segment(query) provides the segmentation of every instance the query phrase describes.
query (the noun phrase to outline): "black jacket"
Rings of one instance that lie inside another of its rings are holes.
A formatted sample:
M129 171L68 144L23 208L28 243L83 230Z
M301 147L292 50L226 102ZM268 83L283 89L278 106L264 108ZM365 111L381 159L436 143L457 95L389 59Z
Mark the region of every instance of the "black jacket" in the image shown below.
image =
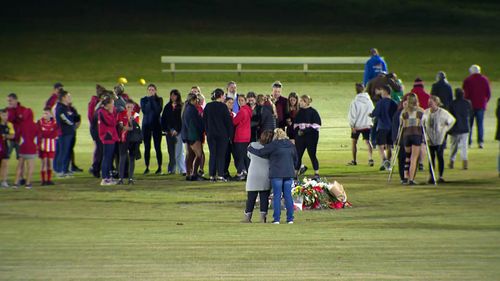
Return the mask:
M294 145L291 141L287 139L277 140L265 145L260 149L256 149L251 146L248 147L248 151L253 154L261 157L269 159L270 168L269 169L269 178L295 178L295 166L298 160L296 149Z
M500 97L497 101L497 102L496 114L497 120L496 137L494 138L499 141L500 141Z
M207 104L204 110L203 121L205 128L206 133L208 138L214 137L218 137L223 138L230 140L232 139L234 129L233 127L232 118L226 105L221 102L215 101Z
M156 96L146 96L140 99L140 103L143 114L142 127L153 127L157 128L161 127L160 124L160 117L163 106L163 98Z
M314 108L311 107L307 108L303 108L299 109L295 118L294 123L297 127L294 129L299 137L298 130L302 130L305 135L309 133L318 133L319 127L316 129L314 128L321 125L321 119L319 114Z
M455 100L450 103L449 112L455 117L456 121L454 125L448 133L451 134L459 134L468 133L470 130L470 119L473 112L471 102L463 98L463 96L457 96Z
M181 118L182 110L182 105L178 104L173 109L172 102L169 102L164 108L161 117L161 126L163 131L167 133L168 133L172 130L175 130L177 132L181 132L182 128L182 116Z
M449 107L453 99L453 93L451 85L446 81L447 80L442 79L432 85L431 94L431 95L438 96L443 104L442 108L449 109Z
M190 103L187 103L185 107L184 111L182 115L182 129L181 134L184 142L193 141L202 141L203 137L204 128L203 124L203 120L198 111L196 107Z
M268 105L265 105L261 107L260 116L260 126L259 124L260 129L260 133L265 132L263 131L269 130L274 131L277 122L273 112L272 106Z

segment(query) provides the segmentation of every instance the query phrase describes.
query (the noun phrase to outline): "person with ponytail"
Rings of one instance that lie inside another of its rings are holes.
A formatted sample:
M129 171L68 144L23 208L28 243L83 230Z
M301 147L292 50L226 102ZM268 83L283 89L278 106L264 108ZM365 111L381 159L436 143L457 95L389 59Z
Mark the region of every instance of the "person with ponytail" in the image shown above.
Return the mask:
M112 185L116 184L111 175L113 158L115 149L115 145L119 140L117 129L117 123L114 112L114 100L111 96L106 96L102 101L100 109L95 113L98 115L98 129L99 137L103 145L103 155L101 176L102 178L101 185L103 186Z
M405 147L405 154L406 154L404 170L405 170L403 184L414 185L416 184L414 180L416 173L420 151L423 139L423 127L422 121L424 114L424 110L420 107L417 95L413 93L407 94L407 102L400 116L400 124L402 130L401 137Z
M302 158L306 149L311 160L315 174L314 178L319 180L319 163L316 155L319 138L319 130L321 126L321 119L319 114L315 109L311 107L312 99L309 95L302 95L299 100L299 104L300 108L295 118L294 127L296 133L295 140L298 156L298 160L296 168L301 175L307 168L302 165Z

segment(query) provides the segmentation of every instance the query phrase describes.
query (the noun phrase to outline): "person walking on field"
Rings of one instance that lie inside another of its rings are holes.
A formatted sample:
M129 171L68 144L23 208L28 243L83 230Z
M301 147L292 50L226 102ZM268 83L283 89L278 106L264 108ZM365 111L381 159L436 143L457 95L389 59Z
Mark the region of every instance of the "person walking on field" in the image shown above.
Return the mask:
M470 119L473 113L472 106L470 102L464 98L464 92L460 87L455 90L455 99L450 104L449 108L449 112L453 115L456 120L454 125L449 132L451 141L450 157L450 161L448 167L453 170L456 157L457 151L460 151L460 155L463 162L463 169L468 169L468 146L467 142L469 134L470 128Z
M371 115L373 117L377 119L376 136L376 142L379 149L381 159L382 163L380 170L385 170L391 168L390 163L392 156L392 151L391 151L393 143L392 140L392 118L394 114L397 110L397 104L391 99L390 92L390 87L386 85L374 90L382 97L377 103Z
M247 153L251 161L248 170L248 175L246 183L247 199L243 222L248 223L252 222L251 220L257 196L259 196L260 206L260 223L266 223L267 221L268 204L269 200L271 186L269 178L269 160L255 155L251 153ZM254 142L250 143L250 146L256 149L261 149L272 141L273 137L273 131L265 131L261 134L259 142Z
M157 87L153 84L149 84L147 88L148 92L148 95L140 99L140 105L143 115L142 127L144 139L144 157L146 168L143 174L149 174L151 142L151 138L153 138L154 146L156 153L158 168L154 174L162 174L162 152L161 148L162 132L161 128L160 117L163 107L163 99L157 93Z
M247 151L257 156L269 159L269 176L273 192L273 224L280 224L281 208L281 198L283 197L285 201L286 211L286 220L288 224L294 224L294 207L292 195L292 187L293 179L295 176L295 167L298 160L296 149L292 142L286 137L286 133L282 129L277 128L274 133L274 140L260 149L249 146Z
M226 105L223 101L224 95L224 91L218 87L212 94L213 101L207 104L204 110L203 117L203 121L205 128L210 153L209 164L209 173L211 182L218 181L227 181L225 178L225 165L226 153L229 146L229 143L233 135L233 129L232 118Z
M404 177L402 184L414 185L416 184L414 180L416 175L418 159L420 154L420 149L422 145L423 137L423 126L422 121L424 114L424 110L419 107L417 95L412 93L406 96L407 101L405 107L401 113L400 117L400 121L402 132L401 134L402 142L405 146L405 154L406 154L404 170L405 170Z
M453 92L452 88L447 79L446 74L445 72L441 71L439 71L436 76L436 81L432 86L431 92L431 96L435 96L439 97L440 100L444 109L448 110L450 105L453 100Z
M440 107L442 105L438 96L432 96L429 101L429 108L424 112L423 123L427 137L428 145L431 157L430 161L435 168L435 159L437 156L438 164L439 177L437 180L438 183L444 183L443 175L444 171L444 150L445 146L444 143L446 134L455 122L455 118L446 110ZM432 175L431 169L429 169L430 173L430 178L428 183L433 184L437 181Z
M490 83L487 77L481 74L481 68L477 65L472 65L469 70L470 74L464 81L463 84L464 95L465 99L470 100L473 108L473 117L470 121L470 126L471 130L469 134L469 146L472 145L472 130L474 123L474 119L476 120L477 128L477 141L480 149L484 148L484 114L487 108L487 104L491 97L491 92Z
M181 134L182 126L183 126L181 113L182 113L183 104L180 91L174 88L170 93L170 99L164 108L161 117L161 124L163 132L165 132L166 136L167 146L169 155L168 174L175 174L177 168L179 174L185 175L186 171L184 147Z
M376 48L372 48L371 50L370 48L370 59L366 62L365 67L363 82L363 86L367 85L369 81L376 77L379 73L388 72L387 65L383 58L381 57L380 56L378 51Z
M364 91L364 86L360 83L355 83L356 94L357 92L355 99L351 103L348 114L349 125L351 129L352 149L352 161L347 164L350 165L357 165L357 143L360 135L364 136L362 140L366 143L368 151L368 162L369 166L373 166L374 162L372 158L372 147L370 141L370 134L373 124L372 118L370 116L374 109L373 103L368 93Z
M37 128L38 132L37 143L38 148L39 156L42 162L41 169L41 174L42 186L47 185L54 185L54 182L52 180L52 161L55 155L55 141L58 135L58 129L56 121L53 117L51 111L51 107L44 108L43 116L37 123Z

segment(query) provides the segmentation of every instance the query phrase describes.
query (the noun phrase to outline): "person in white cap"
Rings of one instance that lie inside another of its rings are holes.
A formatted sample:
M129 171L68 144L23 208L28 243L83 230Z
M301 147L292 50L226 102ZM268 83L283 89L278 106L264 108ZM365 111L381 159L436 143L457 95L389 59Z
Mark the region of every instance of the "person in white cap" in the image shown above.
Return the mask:
M484 114L486 110L488 101L491 97L491 92L490 83L487 77L481 74L481 70L480 66L473 64L469 69L470 75L464 80L463 85L464 94L465 99L470 100L472 105L474 117L470 119L470 124L471 130L469 136L469 146L472 145L472 130L474 122L474 119L476 119L477 127L477 139L479 148L483 148L484 144L484 127L483 123L484 119Z

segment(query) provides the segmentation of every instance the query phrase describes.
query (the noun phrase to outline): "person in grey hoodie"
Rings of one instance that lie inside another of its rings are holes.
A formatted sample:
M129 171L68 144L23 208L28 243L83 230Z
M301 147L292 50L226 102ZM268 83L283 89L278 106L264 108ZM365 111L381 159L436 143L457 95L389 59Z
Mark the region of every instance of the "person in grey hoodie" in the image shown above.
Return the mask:
M356 83L355 87L357 95L351 103L348 114L349 124L351 129L352 149L353 160L347 164L350 165L357 165L357 143L360 135L362 135L363 139L367 146L368 152L368 159L369 166L373 166L374 162L372 158L372 146L370 142L370 134L373 123L372 119L370 115L374 108L373 102L361 83Z
M250 160L246 184L247 197L245 213L242 222L247 223L251 223L253 211L258 194L260 198L260 222L265 224L267 220L268 204L271 186L269 178L269 160L250 153L247 154ZM259 142L254 142L250 143L250 146L256 149L262 149L267 144L271 142L273 138L273 131L268 130L261 133Z

